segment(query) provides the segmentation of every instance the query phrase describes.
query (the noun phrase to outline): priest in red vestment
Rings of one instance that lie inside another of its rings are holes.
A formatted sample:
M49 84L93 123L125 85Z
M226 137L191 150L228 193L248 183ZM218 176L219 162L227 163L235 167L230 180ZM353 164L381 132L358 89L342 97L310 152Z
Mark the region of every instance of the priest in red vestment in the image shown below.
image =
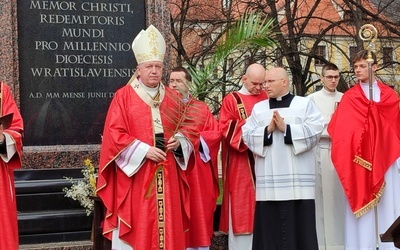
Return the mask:
M185 233L188 229L189 209L189 190L185 171L194 145L189 141L187 132L181 128L183 104L176 93L161 83L165 50L165 41L161 34L152 24L146 30L139 33L133 42L132 47L138 64L136 73L129 83L116 92L109 108L104 128L100 159L99 173L97 185L98 189L97 194L102 200L106 209L103 230L103 235L112 241L112 249L123 249L146 250L157 249L180 250L185 249Z
M196 127L200 134L200 141L199 148L195 149L195 160L190 163L195 165L188 174L188 180L190 188L190 219L189 230L186 237L187 241L186 245L188 250L204 249L209 249L214 232L213 227L214 212L216 208L216 204L219 193L218 170L218 164L217 160L222 135L218 128L218 124L211 112L207 104L192 97L189 92L189 85L191 81L191 77L188 71L182 67L178 67L171 71L169 82L169 87L176 90L184 96L183 102L191 105L191 116L196 118Z
M4 83L0 82L1 93L0 96L1 100L0 107L1 120L0 131L0 199L0 212L1 216L0 221L0 249L15 250L19 249L18 227L15 190L14 185L14 175L13 171L21 167L22 151L23 121L19 111L8 86ZM11 114L11 115L6 117L4 116Z
M260 101L267 99L267 95L263 88L265 81L266 70L261 64L252 64L247 68L246 73L242 77L243 86L239 91L228 94L223 100L220 113L219 124L223 134L222 151L223 191L223 198L220 223L220 231L227 233L229 231L229 249L238 249L242 250L251 249L252 243L252 235L254 222L255 200L254 167L254 159L252 154L242 140L242 128L246 119L251 113L253 106Z

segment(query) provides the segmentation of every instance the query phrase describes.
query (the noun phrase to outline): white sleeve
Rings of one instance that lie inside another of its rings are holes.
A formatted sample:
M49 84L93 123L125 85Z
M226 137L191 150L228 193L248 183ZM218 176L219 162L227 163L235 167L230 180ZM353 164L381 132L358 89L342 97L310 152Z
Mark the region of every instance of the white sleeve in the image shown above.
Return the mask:
M174 155L175 158L177 162L181 169L186 170L191 154L193 151L193 145L180 133L179 133L174 136L179 140L182 149L183 157L178 157Z
M264 146L264 139L265 133L266 123L258 121L257 116L256 108L253 108L253 111L251 115L246 119L246 123L242 126L242 138L247 147L256 155L263 157L266 155L268 149L269 148ZM270 112L266 111L264 114L266 117ZM271 133L270 135L267 136L271 136Z
M203 161L203 162L207 163L211 158L208 145L207 144L204 139L200 136L200 141L203 151L204 152L200 152L200 157Z
M148 151L150 147L149 145L138 140L136 140L136 141L126 148L116 157L115 162L118 167L129 177L133 175L139 170L143 163L144 163L146 154Z
M4 162L8 163L12 157L13 157L16 152L15 143L13 139L10 134L4 133L3 133L5 137L6 143L6 154L0 154L0 156Z
M324 128L324 119L321 113L315 104L311 101L305 104L307 105L303 117L298 118L299 121L294 123L290 123L291 135L292 136L293 150L294 154L297 155L312 149L316 146L318 142Z

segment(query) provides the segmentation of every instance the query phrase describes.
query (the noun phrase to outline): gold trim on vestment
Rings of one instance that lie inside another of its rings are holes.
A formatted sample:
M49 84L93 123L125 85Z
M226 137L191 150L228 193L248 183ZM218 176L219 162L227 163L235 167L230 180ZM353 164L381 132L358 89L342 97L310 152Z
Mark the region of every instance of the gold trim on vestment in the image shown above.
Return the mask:
M365 160L359 156L355 155L355 157L353 161L354 162L357 164L358 164L366 169L370 171L372 171L372 163L369 162Z
M367 213L367 212L378 204L383 193L385 188L386 184L387 183L383 182L382 186L378 192L379 193L375 194L375 198L370 202L366 205L354 213L356 217L357 218L358 218Z
M239 94L237 93L239 92L233 92L232 94L234 97L236 101L239 114L240 118L244 120L248 117L246 111L244 104Z
M245 108L243 103L239 104L237 104L238 109L241 119L245 120L247 117Z
M164 173L163 168L159 168L157 171L156 176L157 176L156 181L156 195L158 219L158 237L159 249L165 249L165 203L164 196L165 198L164 187Z

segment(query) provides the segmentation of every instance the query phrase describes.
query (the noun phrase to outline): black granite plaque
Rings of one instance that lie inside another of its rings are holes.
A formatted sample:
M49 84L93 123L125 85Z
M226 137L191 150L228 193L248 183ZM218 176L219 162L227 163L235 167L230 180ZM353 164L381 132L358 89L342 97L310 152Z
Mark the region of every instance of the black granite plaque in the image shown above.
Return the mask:
M24 145L64 145L97 144L101 142L101 136L107 109L115 91L126 83L133 74L136 62L131 49L131 44L134 38L145 26L145 0L50 1L40 0L18 0L18 37L20 68L21 111L25 124L25 134Z

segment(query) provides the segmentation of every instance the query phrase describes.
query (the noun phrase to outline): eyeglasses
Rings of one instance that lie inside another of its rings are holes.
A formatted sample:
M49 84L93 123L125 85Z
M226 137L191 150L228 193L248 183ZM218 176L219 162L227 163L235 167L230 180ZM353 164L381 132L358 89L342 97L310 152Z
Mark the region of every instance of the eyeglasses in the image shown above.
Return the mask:
M334 76L330 75L326 76L323 76L327 79L330 80L335 79L333 80L337 80L341 77L338 75Z

